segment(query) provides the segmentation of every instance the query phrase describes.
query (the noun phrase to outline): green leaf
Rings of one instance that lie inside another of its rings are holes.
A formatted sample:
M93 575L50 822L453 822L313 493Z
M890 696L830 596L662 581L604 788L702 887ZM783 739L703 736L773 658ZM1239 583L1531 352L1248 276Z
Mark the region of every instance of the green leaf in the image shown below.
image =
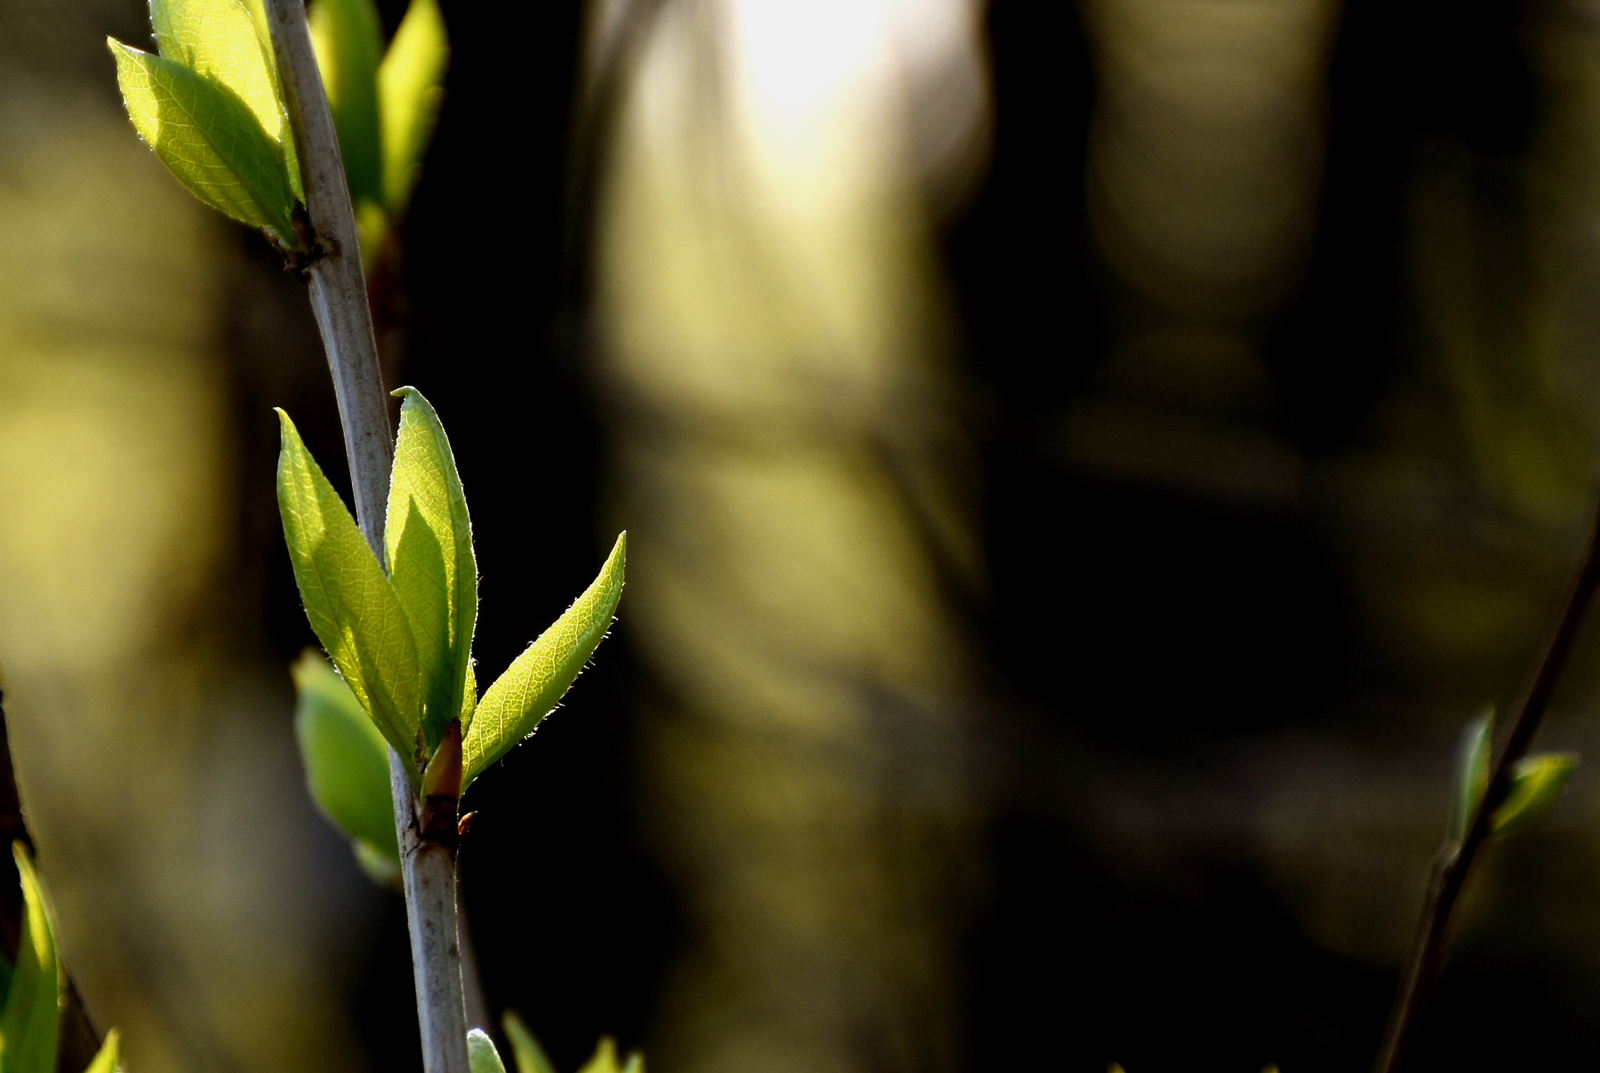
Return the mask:
M467 1036L469 1063L471 1073L507 1073L490 1037L481 1028L472 1028Z
M1455 808L1452 816L1451 837L1458 841L1465 836L1473 816L1487 789L1490 777L1489 764L1493 730L1494 708L1492 704L1487 706L1468 725L1464 731L1458 751L1454 795Z
M243 0L250 15L266 62L274 93L278 103L281 117L278 140L284 155L291 189L297 201L304 203L305 195L292 128L289 122L282 86L271 41L269 25L266 14L264 0Z
M0 1020L0 1073L54 1073L59 1035L60 1009L65 995L66 979L58 960L50 910L26 849L21 841L13 843L13 854L20 876L24 906L13 984Z
M113 1027L108 1033L100 1049L84 1073L114 1073L121 1060L120 1051L120 1031Z
M388 745L347 685L322 658L309 650L291 668L298 692L295 728L310 793L319 810L359 844L384 855L397 870L399 862L389 778Z
M316 0L309 17L312 40L338 135L351 201L382 202L381 159L377 79L382 47L381 23L372 0Z
M310 454L289 417L279 409L282 439L278 470L278 498L285 536L296 580L310 624L350 688L381 733L405 761L414 787L420 784L418 749L421 704L418 689L420 670L411 629L395 593L344 504Z
M1495 811L1491 823L1491 833L1497 835L1507 834L1530 823L1546 810L1561 794L1580 757L1574 753L1544 753L1526 757L1515 765L1506 798Z
M403 216L420 173L421 166L443 99L442 81L449 62L449 47L444 24L435 0L412 0L378 70L378 92L382 131L382 191L384 207L397 219Z
M502 1025L510 1042L518 1073L556 1073L553 1066L535 1037L518 1015L513 1011L507 1011L502 1018Z
M282 245L296 244L290 220L293 201L281 148L264 130L248 106L231 90L190 70L179 62L142 52L107 38L118 69L118 82L133 127L180 182L203 202L244 223L272 230Z
M433 408L419 392L409 387L394 392L403 402L388 499L385 538L391 583L412 628L422 672L423 728L428 752L431 757L448 722L462 715L477 608L477 572L472 543L470 519L449 441Z
M620 534L601 572L580 597L489 687L479 704L463 743L463 792L479 774L530 733L563 696L607 632L623 589L627 535Z
M250 11L240 0L150 0L150 14L161 55L233 91L275 141L281 141L286 126L273 71Z
M624 1066L618 1064L615 1041L610 1035L601 1038L593 1055L579 1073L643 1073L644 1066L642 1053L635 1051L630 1053Z

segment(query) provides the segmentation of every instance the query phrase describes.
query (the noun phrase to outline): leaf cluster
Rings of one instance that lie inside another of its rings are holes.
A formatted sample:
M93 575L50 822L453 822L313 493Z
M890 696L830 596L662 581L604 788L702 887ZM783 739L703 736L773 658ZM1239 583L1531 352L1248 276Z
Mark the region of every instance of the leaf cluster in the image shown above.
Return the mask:
M202 202L241 222L263 229L284 250L305 248L293 220L305 197L295 139L260 0L149 0L157 52L152 55L108 37L126 110L135 129L176 178ZM377 14L371 0L319 0L310 20L314 42L337 127L350 190L363 226L363 249L379 241L390 220L403 215L442 99L449 44L435 0L413 0L387 52L383 48Z
M440 749L453 722L460 729L459 792L536 728L576 678L609 629L623 587L626 541L621 534L595 581L479 698L471 652L478 598L470 516L448 439L431 404L413 388L401 388L401 420L391 477L381 564L287 415L279 410L282 434L277 492L285 537L298 587L311 627L337 668L337 677L313 656L295 667L300 696L297 727L313 796L324 812L356 840L358 856L386 859L395 852L392 827L384 834L389 796L383 743L393 747L405 764L414 792L420 792L431 761L453 751Z

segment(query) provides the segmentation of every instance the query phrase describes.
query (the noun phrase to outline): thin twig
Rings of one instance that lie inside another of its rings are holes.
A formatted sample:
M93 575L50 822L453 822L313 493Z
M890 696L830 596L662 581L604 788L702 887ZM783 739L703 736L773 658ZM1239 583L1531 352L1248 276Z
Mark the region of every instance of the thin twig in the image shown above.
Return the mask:
M1436 863L1414 945L1413 954L1397 996L1375 1070L1379 1073L1396 1073L1421 1014L1434 989L1442 967L1452 916L1476 858L1490 834L1491 818L1507 794L1514 766L1527 754L1579 632L1582 621L1600 585L1600 517L1597 517L1584 557L1574 577L1564 609L1538 660L1516 710L1509 736L1466 834L1458 844L1448 845Z
M356 230L336 134L300 0L267 0L268 22L306 188L309 256L304 271L335 387L352 479L358 525L381 563L385 561L383 538L388 485L394 446ZM425 1073L469 1073L455 894L455 843L426 835L419 826L413 789L400 757L390 749L391 788L406 896Z

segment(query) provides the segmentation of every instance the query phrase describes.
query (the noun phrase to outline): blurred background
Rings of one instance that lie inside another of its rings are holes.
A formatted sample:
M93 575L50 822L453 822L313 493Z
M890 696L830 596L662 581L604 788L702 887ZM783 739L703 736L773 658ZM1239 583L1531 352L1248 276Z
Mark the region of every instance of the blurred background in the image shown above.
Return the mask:
M1600 8L1587 0L853 0L602 0L501 7L440 2L454 47L446 105L410 217L389 378L424 389L450 430L474 515L483 593L476 654L486 682L582 589L620 527L632 552L619 626L558 714L473 791L461 867L490 1007L518 1009L568 1070L610 1031L662 1073L1100 1069L1343 1071L1370 1063L1444 824L1456 736L1485 702L1508 706L1562 597L1600 482ZM272 500L278 405L289 410L335 481L347 483L332 393L303 291L260 237L205 211L165 174L122 117L103 38L148 39L138 0L0 0L0 677L24 801L78 986L99 1026L122 1025L135 1072L417 1069L416 1026L401 900L369 883L307 798L293 742L289 664L309 643ZM1600 1052L1600 653L1585 639L1540 741L1590 758L1551 815L1486 857L1416 1067L1593 1062ZM404 4L379 2L391 32Z

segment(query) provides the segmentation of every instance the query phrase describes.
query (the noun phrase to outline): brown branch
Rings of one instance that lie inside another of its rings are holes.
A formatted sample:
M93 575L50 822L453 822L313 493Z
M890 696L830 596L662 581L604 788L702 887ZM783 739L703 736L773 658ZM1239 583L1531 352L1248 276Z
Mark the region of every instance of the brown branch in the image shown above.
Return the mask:
M1526 756L1577 638L1584 617L1600 585L1600 520L1598 516L1584 556L1574 577L1561 616L1540 655L1515 711L1511 730L1485 792L1461 842L1447 845L1436 863L1415 940L1413 952L1394 1005L1375 1069L1376 1073L1393 1073L1400 1068L1405 1052L1441 972L1453 915L1477 856L1490 836L1491 816L1505 798L1515 764Z

